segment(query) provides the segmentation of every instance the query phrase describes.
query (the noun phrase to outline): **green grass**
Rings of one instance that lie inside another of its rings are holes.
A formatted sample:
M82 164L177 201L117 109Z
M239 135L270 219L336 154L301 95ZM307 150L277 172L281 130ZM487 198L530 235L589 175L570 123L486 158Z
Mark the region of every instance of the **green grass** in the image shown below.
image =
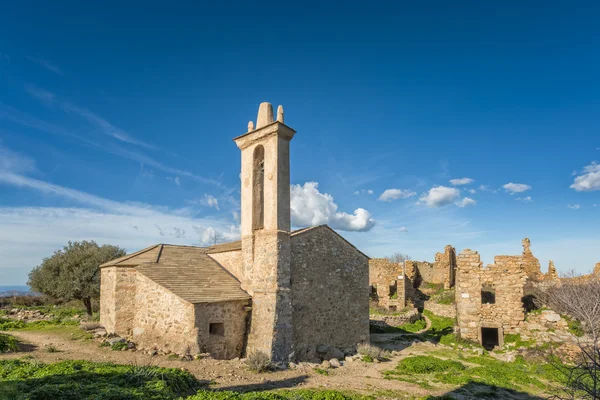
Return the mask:
M521 334L505 334L504 337L504 341L505 345L511 345L511 347L519 348L523 347L526 348L530 348L535 347L535 340L523 340L520 335Z
M329 375L329 371L327 369L319 368L314 368L314 371L319 374L322 375L327 376Z
M397 328L409 333L414 333L423 330L426 326L426 322L424 319L420 319L412 323L409 323L403 324L397 327Z
M128 345L127 342L116 342L111 345L111 350L116 351L120 351L124 349L127 349ZM175 356L176 358L180 358L176 355ZM171 357L170 357L168 358L173 358Z
M575 336L580 337L584 336L585 332L581 323L581 322L575 319L571 318L567 316L563 316L567 323L569 332Z
M30 322L26 322L21 320L17 320L8 318L0 317L0 331L28 330L33 330L44 329L51 326L75 326L80 325L78 321L69 319L55 318L51 320L43 320Z
M217 391L207 390L208 386L200 382L189 372L179 369L139 365L120 365L109 363L96 363L85 361L64 361L53 364L42 364L34 358L16 360L0 360L0 399L29 400L57 399L66 400L173 400L177 399L196 400L295 400L299 399L314 400L367 400L375 397L330 390L284 390L261 392L238 393L229 391Z
M460 387L472 383L508 389L524 391L530 393L540 393L551 387L557 387L564 382L555 368L547 364L529 364L522 358L518 357L515 362L503 362L489 356L469 357L463 357L459 360L443 359L429 355L408 357L400 361L394 370L388 371L384 374L387 379L395 379L418 384L423 387L431 386L435 384L445 384Z
M194 376L186 371L148 366L120 365L105 363L95 363L84 361L64 361L53 364L43 364L34 359L23 360L0 360L0 398L9 399L54 399L69 400L100 399L104 400L113 399L172 399L193 393L201 386Z
M18 343L15 337L8 335L4 334L0 334L0 353L13 352L18 351L19 349Z

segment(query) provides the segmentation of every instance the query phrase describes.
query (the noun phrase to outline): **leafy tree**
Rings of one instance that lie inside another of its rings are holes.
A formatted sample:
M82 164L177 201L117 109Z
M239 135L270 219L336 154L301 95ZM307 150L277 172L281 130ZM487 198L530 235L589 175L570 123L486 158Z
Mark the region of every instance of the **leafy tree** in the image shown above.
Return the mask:
M44 259L40 265L36 267L30 272L28 284L33 290L55 298L67 300L81 300L84 304L88 315L92 315L92 299L99 298L100 290L100 280L99 265L126 254L125 250L116 246L108 245L99 246L93 241L84 241L80 242L70 242L63 249L55 251L53 255Z

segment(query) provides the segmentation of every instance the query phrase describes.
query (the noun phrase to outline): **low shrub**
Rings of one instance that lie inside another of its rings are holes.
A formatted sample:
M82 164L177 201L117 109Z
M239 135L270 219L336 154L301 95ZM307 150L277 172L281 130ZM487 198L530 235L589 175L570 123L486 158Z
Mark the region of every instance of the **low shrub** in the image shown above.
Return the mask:
M583 337L585 333L585 332L581 323L581 322L573 318L571 318L567 316L563 316L567 323L568 329L568 331L572 334L577 337Z
M250 370L259 373L270 371L273 367L270 356L264 352L260 351L254 351L249 354L246 360L246 363Z
M18 342L17 341L15 337L8 335L4 334L0 334L0 353L15 352L19 350Z
M315 368L314 371L319 374L322 375L327 376L329 375L329 371L327 369L319 368Z
M426 322L424 319L420 319L412 323L406 323L399 326L397 328L409 333L413 333L418 332L426 328Z
M367 362L372 362L376 359L382 361L390 358L391 356L390 352L384 349L366 343L364 344L358 344L357 349L358 354L362 356L361 359Z
M437 372L456 371L463 371L466 367L460 362L452 360L445 360L431 356L414 356L403 359L399 362L395 370L400 370L405 373L428 374Z
M45 351L49 353L55 353L59 351L57 347L53 345L48 345L45 347Z

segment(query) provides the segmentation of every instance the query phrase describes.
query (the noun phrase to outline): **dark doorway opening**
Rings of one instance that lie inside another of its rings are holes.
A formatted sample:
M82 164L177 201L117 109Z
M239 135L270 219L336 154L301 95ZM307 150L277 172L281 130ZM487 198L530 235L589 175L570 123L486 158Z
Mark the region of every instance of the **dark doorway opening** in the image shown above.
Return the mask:
M532 295L527 295L523 297L522 298L522 302L524 310L527 313L538 309L536 296Z
M495 346L500 346L500 337L499 328L489 328L481 327L482 346L488 351L493 350Z

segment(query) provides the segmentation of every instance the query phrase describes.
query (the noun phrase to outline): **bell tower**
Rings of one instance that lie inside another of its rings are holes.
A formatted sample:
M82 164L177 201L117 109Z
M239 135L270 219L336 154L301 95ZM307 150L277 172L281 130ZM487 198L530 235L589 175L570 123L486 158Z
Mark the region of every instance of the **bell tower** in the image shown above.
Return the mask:
M234 139L241 152L241 225L243 273L242 286L252 297L252 316L247 348L248 352L261 351L271 355L273 361L287 361L293 357L293 344L291 286L290 280L291 262L290 229L291 225L290 206L290 167L289 144L296 132L284 124L283 106L278 107L276 121L274 118L272 104L264 102L260 104L255 128L251 120L248 125L248 132Z

